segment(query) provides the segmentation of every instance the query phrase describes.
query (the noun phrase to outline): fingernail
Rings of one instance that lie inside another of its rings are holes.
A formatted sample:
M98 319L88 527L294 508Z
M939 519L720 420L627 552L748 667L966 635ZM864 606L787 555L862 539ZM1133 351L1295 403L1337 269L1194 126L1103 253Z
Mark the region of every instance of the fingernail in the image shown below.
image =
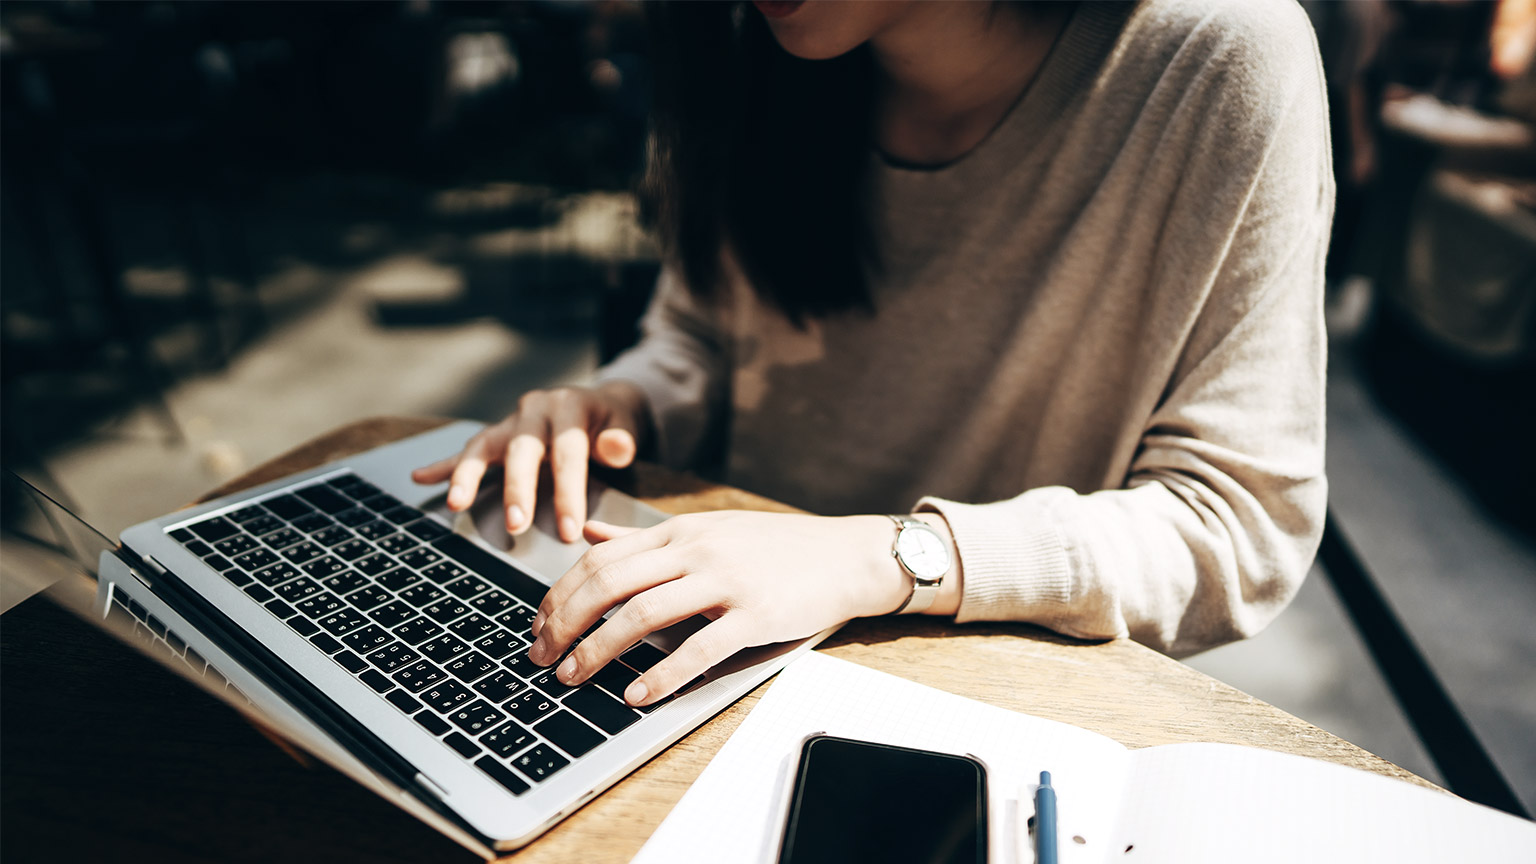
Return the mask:
M517 530L521 528L525 519L524 512L520 506L512 505L507 509L507 519L510 530Z
M629 704L638 706L642 704L648 695L648 689L642 681L636 679L625 691L624 697Z
M575 519L569 516L561 517L560 524L560 529L561 537L568 542L576 540L580 535L579 527Z
M556 678L562 682L568 684L574 684L577 673L577 663L573 655L568 655L556 670Z
M541 639L537 639L530 648L528 653L529 659L538 665L543 666L549 665L547 655L549 650L545 641Z
M542 611L538 611L535 616L530 625L530 631L535 638L537 638L545 620L545 615Z

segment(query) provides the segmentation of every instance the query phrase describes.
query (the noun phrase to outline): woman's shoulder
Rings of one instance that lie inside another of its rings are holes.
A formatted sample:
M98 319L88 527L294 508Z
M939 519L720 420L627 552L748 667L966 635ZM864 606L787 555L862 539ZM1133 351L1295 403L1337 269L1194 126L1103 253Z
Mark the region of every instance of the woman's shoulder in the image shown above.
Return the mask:
M1137 4L1128 17L1117 52L1123 62L1144 64L1148 72L1198 79L1218 79L1229 89L1248 87L1272 92L1302 82L1310 83L1317 79L1320 65L1315 38L1309 19L1295 0L1146 0Z

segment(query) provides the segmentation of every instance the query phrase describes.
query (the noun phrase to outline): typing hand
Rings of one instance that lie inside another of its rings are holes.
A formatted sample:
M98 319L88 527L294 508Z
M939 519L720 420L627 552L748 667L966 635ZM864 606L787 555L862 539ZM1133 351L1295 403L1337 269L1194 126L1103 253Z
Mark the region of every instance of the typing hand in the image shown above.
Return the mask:
M548 458L554 480L553 499L560 539L570 543L579 538L586 515L586 489L589 457L608 467L623 468L635 459L637 443L648 420L645 398L636 385L611 380L596 388L565 388L532 391L520 397L518 411L470 439L458 455L412 471L416 483L429 484L451 481L446 501L451 511L461 511L471 506L488 467L504 462L504 501L507 531L517 535L532 525L540 466Z
M884 516L825 517L741 511L680 515L654 527L636 530L588 521L584 534L594 545L548 592L531 627L536 639L528 657L542 666L556 662L576 638L619 602L630 601L577 646L557 668L557 678L567 684L581 683L648 633L701 614L713 620L629 686L623 697L632 705L646 705L665 697L742 648L807 637L855 617L890 613L904 602L912 585L891 556L892 523Z

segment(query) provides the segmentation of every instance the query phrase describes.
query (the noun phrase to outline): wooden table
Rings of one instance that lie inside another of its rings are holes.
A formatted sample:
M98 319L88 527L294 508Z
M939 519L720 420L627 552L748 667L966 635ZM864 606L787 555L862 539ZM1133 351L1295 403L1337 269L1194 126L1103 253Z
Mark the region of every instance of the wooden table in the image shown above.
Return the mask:
M311 860L341 855L360 860L470 860L468 853L328 769L305 769L281 754L226 708L83 625L33 600L4 617L5 734L0 738L6 830L0 857L21 861L84 848L89 861L154 855L156 860ZM1432 783L1282 711L1129 640L1082 644L1024 624L960 625L910 616L852 622L818 650L936 688L1099 732L1133 747L1199 740L1245 744L1337 762L1434 788ZM760 698L766 684L651 761L514 857L529 862L628 861ZM438 426L443 420L378 418L349 425L273 460L209 494L215 497ZM619 485L668 513L726 508L789 509L757 496L641 465L616 477ZM49 673L74 668L62 705Z

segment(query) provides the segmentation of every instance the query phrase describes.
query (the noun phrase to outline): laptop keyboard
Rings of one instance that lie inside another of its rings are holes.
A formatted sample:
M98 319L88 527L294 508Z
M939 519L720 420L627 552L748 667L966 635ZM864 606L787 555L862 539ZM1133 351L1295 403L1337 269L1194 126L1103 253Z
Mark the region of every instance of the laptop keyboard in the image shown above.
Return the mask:
M659 706L633 709L621 699L625 687L666 655L648 643L638 643L578 688L559 683L552 668L536 666L527 658L532 618L547 588L543 584L350 472L299 487L168 532L170 536L432 735L443 745L515 794L525 793Z
M251 705L251 700L179 636L142 605L114 587L107 609L108 620L116 624L127 635L147 652L184 664L190 673L204 680L205 684L214 689L225 689L226 695L238 697Z

